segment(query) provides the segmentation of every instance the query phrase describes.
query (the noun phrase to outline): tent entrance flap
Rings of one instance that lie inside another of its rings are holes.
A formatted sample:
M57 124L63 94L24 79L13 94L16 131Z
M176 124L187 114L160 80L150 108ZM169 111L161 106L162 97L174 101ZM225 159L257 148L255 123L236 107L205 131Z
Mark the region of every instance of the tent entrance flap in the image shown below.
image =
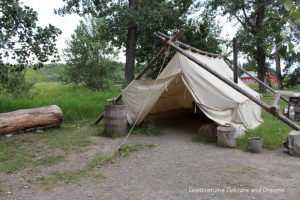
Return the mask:
M124 103L126 107L128 120L131 124L138 119L137 124L139 124L148 116L159 113L168 116L167 112L175 113L179 113L184 110L193 110L196 104L202 112L210 119L220 125L242 126L244 128L256 128L262 121L260 115L261 110L259 106L255 105L247 98L230 87L204 69L198 67L198 65L190 60L182 54L177 52L170 61L158 77L155 86L153 80L134 80L128 87L124 89L122 94ZM188 54L191 54L204 62L210 67L219 71L220 75L227 79L230 79L232 72L223 59L208 57L187 51ZM239 81L238 85L254 95L259 99L259 94Z
M149 123L153 123L157 125L159 124L163 124L169 120L179 119L192 120L198 120L198 129L202 121L203 122L212 122L197 106L189 90L184 83L180 73L172 81L169 85L165 85L165 89L164 91L157 100L143 121L145 124Z

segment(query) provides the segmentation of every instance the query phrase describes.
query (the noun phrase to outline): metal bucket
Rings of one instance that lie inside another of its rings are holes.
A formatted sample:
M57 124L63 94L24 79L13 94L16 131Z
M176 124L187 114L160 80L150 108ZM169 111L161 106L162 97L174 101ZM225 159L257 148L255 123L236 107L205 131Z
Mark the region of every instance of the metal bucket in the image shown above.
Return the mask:
M250 152L254 153L258 153L262 152L263 142L262 138L258 137L249 137L248 140L249 148Z
M106 133L107 133L112 136L113 135L121 135L119 136L126 134L127 128L127 124L126 109L124 105L112 104L109 104L105 105L104 119L105 129Z

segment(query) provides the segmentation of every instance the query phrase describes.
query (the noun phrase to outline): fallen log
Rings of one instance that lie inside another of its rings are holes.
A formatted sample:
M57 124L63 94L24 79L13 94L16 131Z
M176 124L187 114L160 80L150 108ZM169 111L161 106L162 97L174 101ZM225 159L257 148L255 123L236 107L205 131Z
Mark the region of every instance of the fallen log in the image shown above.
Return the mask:
M38 129L46 128L48 127L59 126L63 120L63 114L61 110L58 106L54 105L49 106L30 109L23 109L11 112L4 113L0 113L0 134L4 134L17 132L21 132L29 130L34 130L34 128L38 127Z

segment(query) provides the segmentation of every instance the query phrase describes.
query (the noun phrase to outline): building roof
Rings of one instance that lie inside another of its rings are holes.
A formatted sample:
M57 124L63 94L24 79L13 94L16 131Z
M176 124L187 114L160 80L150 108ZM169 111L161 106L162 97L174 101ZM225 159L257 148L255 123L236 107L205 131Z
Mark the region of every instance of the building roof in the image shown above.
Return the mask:
M248 71L246 72L255 77L257 77L257 72L252 71ZM247 74L245 73L241 75L240 78L245 78L252 77Z

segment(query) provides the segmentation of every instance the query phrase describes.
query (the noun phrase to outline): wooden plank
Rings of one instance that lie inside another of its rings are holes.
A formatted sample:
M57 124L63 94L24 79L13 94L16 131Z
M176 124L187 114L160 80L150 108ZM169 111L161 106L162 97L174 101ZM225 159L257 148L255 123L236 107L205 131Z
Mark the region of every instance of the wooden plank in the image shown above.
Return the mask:
M268 112L282 121L291 127L296 130L300 130L300 126L296 123L281 114L277 112L273 113L270 109L270 106L265 103L259 99L258 99L247 91L240 87L239 86L228 79L220 75L216 71L212 69L204 63L193 56L189 54L173 42L169 40L167 41L166 42L165 38L157 34L155 34L158 38L164 41L176 50L187 57L187 58L195 63L200 67L201 67L210 73L218 78L225 83L230 86L237 91L247 97L254 102L263 108Z

